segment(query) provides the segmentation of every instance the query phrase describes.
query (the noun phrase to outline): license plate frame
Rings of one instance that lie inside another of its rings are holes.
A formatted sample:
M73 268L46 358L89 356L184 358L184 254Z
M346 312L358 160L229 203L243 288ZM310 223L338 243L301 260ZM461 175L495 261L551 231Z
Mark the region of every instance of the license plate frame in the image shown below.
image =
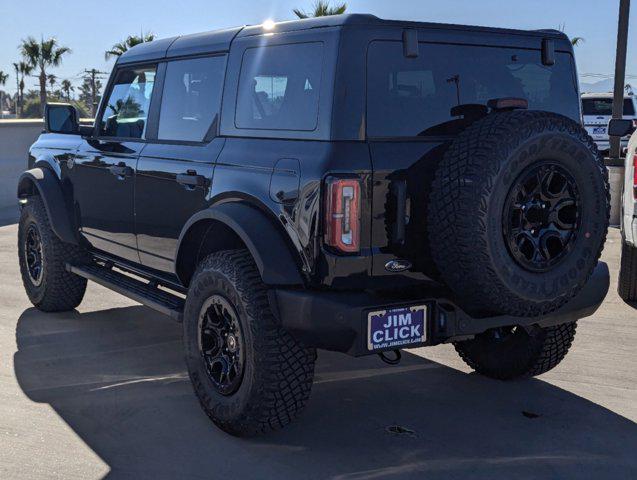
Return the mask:
M428 338L429 316L430 304L421 304L402 306L395 306L368 311L365 317L367 338L366 337L367 350L372 352L393 349L397 349L425 344Z

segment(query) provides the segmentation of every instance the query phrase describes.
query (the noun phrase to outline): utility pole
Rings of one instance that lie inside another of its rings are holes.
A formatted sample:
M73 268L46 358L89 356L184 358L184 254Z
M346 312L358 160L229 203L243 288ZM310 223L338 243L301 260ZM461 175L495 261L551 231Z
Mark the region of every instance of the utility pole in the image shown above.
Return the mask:
M627 51L627 45L629 22L630 0L620 0L617 43L614 84L614 96L613 103L612 118L617 119L623 118L624 92ZM612 136L610 139L610 157L614 159L619 159L621 154L621 137Z
M84 70L84 78L89 80L91 87L91 113L93 118L95 118L97 111L97 97L98 95L96 82L98 78L103 78L103 75L107 75L107 72L101 72L94 68L89 70L87 69Z

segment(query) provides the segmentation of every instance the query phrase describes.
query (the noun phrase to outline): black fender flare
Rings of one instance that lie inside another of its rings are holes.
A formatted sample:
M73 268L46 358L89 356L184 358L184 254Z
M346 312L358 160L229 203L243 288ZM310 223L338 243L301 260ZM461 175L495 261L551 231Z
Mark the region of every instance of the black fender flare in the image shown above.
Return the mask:
M197 213L190 218L183 228L179 238L175 260L175 273L177 269L182 247L182 241L192 226L201 221L208 220L214 220L222 223L233 231L246 246L254 259L263 281L267 285L303 286L304 282L301 272L300 263L293 254L291 246L285 240L284 235L262 211L244 202L229 202L216 205Z
M55 234L64 242L77 245L78 239L70 217L66 208L66 204L61 186L58 178L49 168L34 168L24 172L19 178L18 183L17 195L19 199L28 199L36 189L43 202L48 216L51 227Z

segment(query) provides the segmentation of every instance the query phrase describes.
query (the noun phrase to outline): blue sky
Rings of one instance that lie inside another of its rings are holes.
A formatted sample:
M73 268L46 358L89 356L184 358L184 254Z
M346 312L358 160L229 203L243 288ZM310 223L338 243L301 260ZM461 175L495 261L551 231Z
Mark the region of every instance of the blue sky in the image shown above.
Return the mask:
M293 19L292 7L310 8L313 0L237 0L233 1L201 0L114 0L103 1L83 0L0 0L0 69L11 75L5 88L9 92L16 91L12 65L19 57L17 48L21 39L29 35L56 36L61 44L72 48L73 53L67 57L61 67L51 72L61 78L67 78L79 84L79 73L85 68L94 68L110 72L113 62L104 61L104 50L133 32L153 31L159 38L245 24L257 24L268 18L278 21ZM586 41L576 49L579 72L609 74L613 72L617 22L618 0L351 0L347 2L349 12L371 13L384 18L495 26L528 29L563 27L568 35L584 37ZM637 75L637 4L631 14L631 35L629 39L628 73ZM32 87L36 84L32 78L27 87ZM587 83L597 79L583 78Z

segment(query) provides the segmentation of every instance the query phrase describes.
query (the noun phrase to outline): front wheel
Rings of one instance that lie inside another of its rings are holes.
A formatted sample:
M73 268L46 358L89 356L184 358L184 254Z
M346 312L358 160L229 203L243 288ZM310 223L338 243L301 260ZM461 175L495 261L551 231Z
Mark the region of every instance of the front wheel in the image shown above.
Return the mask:
M507 327L492 329L470 340L454 343L455 348L464 362L477 372L488 377L503 380L509 380L522 377L530 377L542 374L557 366L563 359L569 350L574 338L576 329L576 322L543 328L535 326L525 328L521 327Z
M188 293L184 314L184 339L188 372L196 394L204 411L218 427L230 434L240 436L253 436L283 427L299 416L307 403L311 392L316 354L315 350L306 348L278 325L270 308L267 292L251 255L245 250L220 251L205 258L195 272Z
M23 284L29 299L37 309L47 312L55 312L72 310L80 304L84 296L87 284L87 280L66 270L66 263L80 264L88 261L87 253L80 247L62 242L53 231L42 199L37 196L29 198L27 204L22 208L18 231L18 257Z

